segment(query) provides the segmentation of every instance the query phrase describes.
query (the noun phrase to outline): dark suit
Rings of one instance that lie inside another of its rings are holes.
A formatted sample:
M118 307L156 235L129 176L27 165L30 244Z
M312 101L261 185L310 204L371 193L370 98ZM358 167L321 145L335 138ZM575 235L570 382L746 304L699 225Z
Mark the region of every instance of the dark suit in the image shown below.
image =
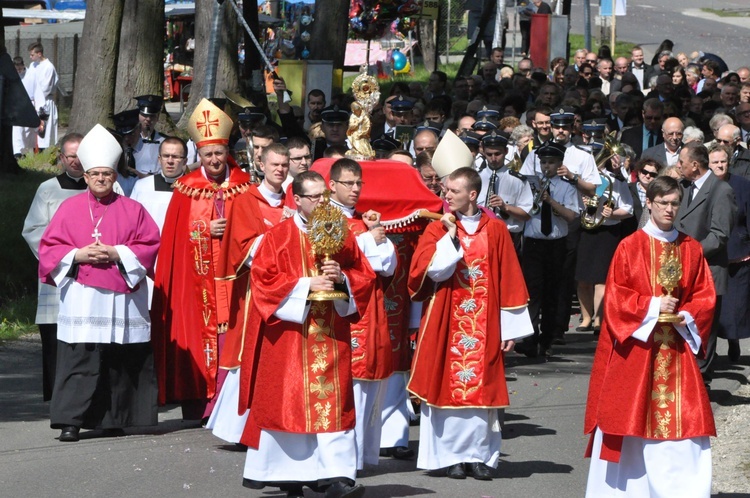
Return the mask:
M660 143L643 151L639 159L649 159L654 160L658 162L663 166L667 166L667 157L665 145L662 143Z
M623 238L637 231L640 219L646 206L642 205L639 195L637 187L638 182L628 183L628 188L631 194L633 201L633 216L626 218L621 221L622 233Z
M730 185L709 172L708 177L688 207L688 188L684 189L681 205L674 227L678 230L685 233L701 243L705 257L712 273L717 296L716 315L707 346L706 358L698 361L703 373L708 371L715 352L718 327L718 319L721 313L721 296L726 293L728 282L728 255L727 248L729 237L735 222L737 210L735 195Z
M730 163L729 170L730 174L740 176L750 180L750 150L744 148L740 146L736 146L735 154L730 158Z
M643 125L639 125L623 129L620 139L621 143L627 144L635 150L636 156L640 159L643 151L644 128ZM659 144L663 143L663 137L660 131L655 132L655 144Z
M656 72L652 66L643 62L643 88L641 89L644 94L646 94L646 90L650 88L649 82L651 77L655 74L659 75L659 68L660 67L656 66ZM628 71L635 74L633 71L635 63L631 62L628 67Z

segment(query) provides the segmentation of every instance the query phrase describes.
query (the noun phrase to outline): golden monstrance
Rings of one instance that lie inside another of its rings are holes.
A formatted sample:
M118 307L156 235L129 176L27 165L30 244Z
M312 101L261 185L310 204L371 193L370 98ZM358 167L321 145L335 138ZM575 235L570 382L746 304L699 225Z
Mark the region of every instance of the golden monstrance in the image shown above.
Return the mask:
M345 216L341 210L330 204L330 190L325 190L321 201L312 212L308 224L308 239L312 247L315 257L323 256L322 261L331 259L331 255L335 255L343 247L348 231L348 224ZM314 301L330 301L340 299L348 299L349 297L345 292L333 290L334 291L315 291L308 294L308 299Z
M657 274L657 283L663 287L667 296L671 297L671 293L677 286L683 274L681 262L678 255L678 247L674 244L668 244L660 259L661 266ZM674 313L659 313L658 322L663 323L679 323L684 319L679 315Z

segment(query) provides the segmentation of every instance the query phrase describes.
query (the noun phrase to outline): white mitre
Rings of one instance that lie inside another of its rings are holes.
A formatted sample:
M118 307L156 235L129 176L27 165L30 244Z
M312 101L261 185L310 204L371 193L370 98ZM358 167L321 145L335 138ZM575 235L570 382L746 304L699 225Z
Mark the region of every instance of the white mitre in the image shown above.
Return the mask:
M77 155L85 172L93 168L103 167L112 169L116 171L119 160L122 153L122 148L119 143L106 128L97 123L85 136L81 141L77 151Z
M474 163L474 158L468 146L449 129L440 141L433 155L432 162L432 166L436 172L438 177L443 178L461 167L472 167Z

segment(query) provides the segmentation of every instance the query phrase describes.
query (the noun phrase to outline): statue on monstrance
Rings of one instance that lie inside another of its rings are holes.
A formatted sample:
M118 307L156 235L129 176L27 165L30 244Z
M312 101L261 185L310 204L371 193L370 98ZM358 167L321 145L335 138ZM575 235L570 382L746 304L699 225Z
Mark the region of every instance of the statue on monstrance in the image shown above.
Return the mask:
M352 84L352 91L356 100L351 105L352 114L350 115L347 135L351 148L345 155L350 158L358 161L375 159L375 153L370 144L370 136L371 126L370 115L374 107L378 102L380 97L379 86L376 79L363 72L357 76Z

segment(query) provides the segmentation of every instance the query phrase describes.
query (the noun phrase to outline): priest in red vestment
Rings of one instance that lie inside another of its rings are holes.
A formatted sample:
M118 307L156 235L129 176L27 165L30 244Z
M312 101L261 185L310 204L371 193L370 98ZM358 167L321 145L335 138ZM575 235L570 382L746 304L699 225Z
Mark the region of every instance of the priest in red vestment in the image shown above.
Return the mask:
M39 248L39 276L44 283L57 286L61 292L58 318L56 375L50 406L50 427L61 430L59 441L78 441L80 428L101 428L113 435L122 434L125 427L157 425L156 386L151 345L146 276L152 276L159 243L159 229L143 207L135 201L119 195L113 190L117 177L116 169L122 150L116 139L102 125L96 125L80 142L77 152L88 188L84 193L71 197L62 203L42 236Z
M711 496L711 456L709 436L716 435L711 407L696 359L704 356L713 317L716 296L710 271L699 243L672 227L680 205L681 193L677 180L662 176L651 182L647 190L647 206L652 214L645 227L619 243L607 279L604 301L604 320L591 374L584 429L591 437L587 454L591 461L586 495L590 497L611 496ZM680 315L672 322L660 320L665 314Z
M463 479L468 475L481 480L491 480L499 458L501 438L498 410L509 405L504 368L504 354L512 350L515 340L533 333L527 309L528 294L512 240L504 223L487 215L477 207L477 198L481 188L481 178L472 167L462 167L449 174L446 184L446 197L450 210L440 220L430 224L420 239L412 259L408 285L413 300L425 301L408 390L421 399L420 442L417 467L431 470L445 467L448 478Z
M290 496L302 496L302 486L306 485L331 497L359 497L365 492L363 487L354 485L356 474L355 418L351 366L352 357L350 323L359 319L370 299L375 275L352 235L347 235L343 248L327 261L316 260L307 237L307 220L323 196L325 185L323 178L315 171L299 173L291 185L298 213L266 232L254 257L251 272L252 309L246 331L240 373L240 411L250 410L242 442L248 446L243 486L259 489L266 485L275 485L287 490ZM348 300L308 301L309 291L335 289L348 293ZM320 275L314 268L320 264Z
M231 216L228 221L216 276L220 279L233 281L228 326L219 360L219 376L224 378L215 406L206 425L216 436L228 442L239 443L246 422L247 412L238 413L239 382L239 369L243 351L242 347L250 306L250 269L253 257L263 236L257 232L257 225L254 221L248 222L260 210L264 227L264 232L295 213L284 205L285 194L282 187L289 170L289 150L283 144L273 143L263 149L258 166L263 173L263 179L260 184L251 185L247 195L238 197Z
M233 122L226 114L204 98L196 108L188 125L188 130L197 147L201 167L175 181L174 194L168 208L164 225L152 305L153 341L159 388L159 404L182 402L184 419L200 419L209 416L216 393L219 352L229 318L229 299L232 281L215 279L224 233L237 198L247 194L250 186L249 176L240 169L228 153L228 141ZM260 212L251 208L245 218L251 232L259 234L265 230Z

